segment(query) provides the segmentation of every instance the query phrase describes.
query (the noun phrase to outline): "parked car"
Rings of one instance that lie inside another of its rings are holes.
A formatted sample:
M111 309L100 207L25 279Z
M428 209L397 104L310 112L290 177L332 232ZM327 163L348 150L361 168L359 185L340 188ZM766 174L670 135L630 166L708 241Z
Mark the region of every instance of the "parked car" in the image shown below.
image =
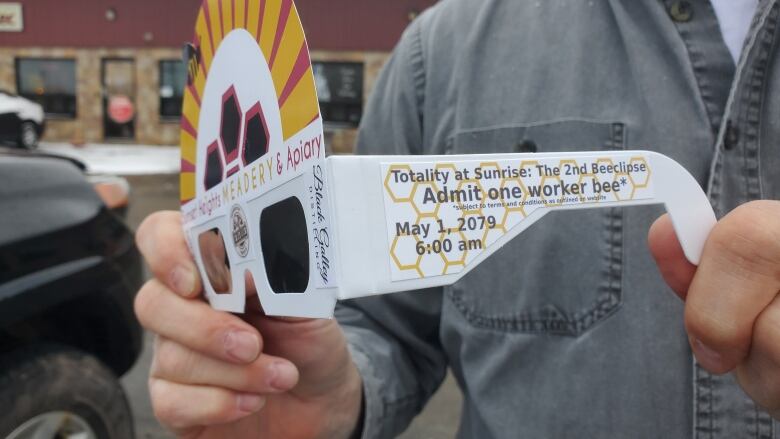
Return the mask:
M130 369L142 349L142 332L133 314L132 301L142 281L141 261L132 234L120 216L127 202L127 186L119 179L104 178L91 182L84 173L84 166L75 160L41 153L0 147L0 409L0 438L133 438L132 414L118 378Z
M30 149L36 148L43 134L45 125L44 111L41 105L25 98L0 89L0 141L12 143L21 148Z

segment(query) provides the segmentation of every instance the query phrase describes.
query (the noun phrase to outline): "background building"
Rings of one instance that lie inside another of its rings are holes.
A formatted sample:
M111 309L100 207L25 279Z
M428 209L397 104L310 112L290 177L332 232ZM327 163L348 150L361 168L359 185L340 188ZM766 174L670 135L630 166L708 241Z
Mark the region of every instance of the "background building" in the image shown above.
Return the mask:
M200 0L135 0L131 2L112 0L81 0L77 3L59 0L23 0L15 2L0 2L0 88L41 102L47 114L46 140L78 143L91 142L114 142L169 145L178 143L180 104L186 72L181 60L183 45L191 39ZM349 152L354 142L355 129L362 115L363 105L380 69L403 30L416 15L437 0L298 0L296 4L309 42L326 130L326 141L335 152Z

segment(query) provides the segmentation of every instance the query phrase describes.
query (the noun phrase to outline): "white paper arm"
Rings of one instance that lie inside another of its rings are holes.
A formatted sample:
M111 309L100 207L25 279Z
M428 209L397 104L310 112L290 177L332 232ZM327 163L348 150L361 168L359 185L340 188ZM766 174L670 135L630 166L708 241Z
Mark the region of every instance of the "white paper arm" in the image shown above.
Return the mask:
M594 208L654 204L664 204L687 257L694 265L699 262L704 243L716 220L708 199L695 179L675 161L658 153L643 151L443 156L385 156L333 157L328 159L339 262L339 298L343 299L446 285L455 282L501 247L551 210ZM488 230L499 215L489 215L491 206L502 202L519 212L511 222L504 218L503 229ZM459 203L445 198L449 195L472 196L470 200L459 205L475 207L473 212L453 207ZM511 177L495 179L475 178L476 167L483 169L476 174L505 172ZM466 243L467 253L445 250ZM477 234L484 231L481 244L467 237ZM441 225L446 225L441 235L429 231ZM456 235L451 227L469 229ZM425 209L437 204L439 209L434 213ZM511 169L528 169L521 176ZM443 259L446 266L442 269L436 258ZM393 193L411 188L413 193ZM457 215L473 224L462 224ZM431 197L439 196L444 187L444 194L432 202ZM460 180L455 178L457 169L461 171ZM472 190L453 192L458 188ZM453 255L464 260L453 261ZM481 200L475 194L482 191Z

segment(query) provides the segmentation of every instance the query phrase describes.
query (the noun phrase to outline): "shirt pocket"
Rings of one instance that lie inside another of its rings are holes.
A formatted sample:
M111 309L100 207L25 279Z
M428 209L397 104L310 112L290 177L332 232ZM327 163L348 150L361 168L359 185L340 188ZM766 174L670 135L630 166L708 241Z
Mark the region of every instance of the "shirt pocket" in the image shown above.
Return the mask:
M565 336L578 336L617 311L621 305L623 218L622 208L598 208L592 209L550 212L453 285L445 289L446 295L472 326L508 332L550 334ZM547 122L463 131L457 133L447 141L447 153L458 154L501 152L554 152L625 149L626 130L623 123L615 123L569 120L560 122Z

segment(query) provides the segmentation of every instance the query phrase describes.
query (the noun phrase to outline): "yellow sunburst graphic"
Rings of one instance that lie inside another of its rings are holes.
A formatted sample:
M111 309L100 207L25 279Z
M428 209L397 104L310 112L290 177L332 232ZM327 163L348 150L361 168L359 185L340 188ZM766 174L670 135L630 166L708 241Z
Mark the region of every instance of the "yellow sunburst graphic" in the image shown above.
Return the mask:
M285 141L317 119L320 115L311 63L303 29L293 0L204 0L196 19L195 32L188 64L188 81L184 92L181 125L181 165L180 196L182 205L196 196L195 168L196 170L198 123L201 106L201 99L214 55L225 36L235 29L244 29L253 35L270 69L279 105L282 127L282 134Z

